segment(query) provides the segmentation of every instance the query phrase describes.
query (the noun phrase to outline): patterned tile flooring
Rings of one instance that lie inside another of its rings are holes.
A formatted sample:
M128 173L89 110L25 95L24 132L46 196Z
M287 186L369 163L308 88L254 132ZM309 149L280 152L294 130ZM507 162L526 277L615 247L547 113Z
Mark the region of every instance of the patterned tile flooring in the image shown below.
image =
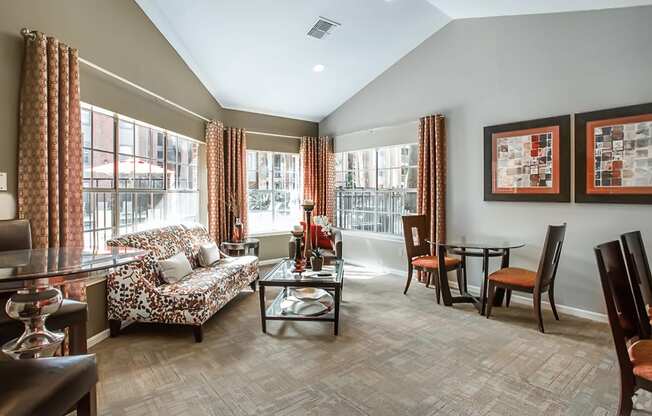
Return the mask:
M614 415L618 396L618 370L607 325L565 316L557 323L549 312L545 314L546 334L538 334L530 306L513 305L508 309L498 308L490 321L476 313L470 305L446 307L435 304L434 291L414 283L407 296L402 295L403 278L373 273L347 265L341 319L341 336L333 337L331 323L268 323L268 335L261 333L258 295L244 291L205 325L205 342L196 345L188 328L148 325L130 325L119 338L105 340L92 350L97 354L101 381L98 386L99 414L104 415L406 415ZM640 393L635 406L652 409L651 395ZM636 411L640 415L652 412Z

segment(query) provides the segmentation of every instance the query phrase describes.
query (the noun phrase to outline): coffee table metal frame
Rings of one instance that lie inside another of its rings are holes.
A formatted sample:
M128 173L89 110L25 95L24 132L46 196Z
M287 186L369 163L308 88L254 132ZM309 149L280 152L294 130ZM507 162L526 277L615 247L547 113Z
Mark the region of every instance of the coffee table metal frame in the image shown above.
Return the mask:
M286 259L277 265L258 282L259 288L262 332L267 333L266 323L270 320L289 321L312 321L333 322L334 326L334 335L339 335L339 316L343 285L343 260L335 260L333 264L335 268L335 277L332 279L314 279L303 277L303 275L289 273L283 278L271 278L283 267L291 267L294 261L290 259ZM293 314L282 314L281 302L288 296L288 289L301 287L318 288L324 289L333 296L333 309L324 314L317 316L305 316ZM266 300L266 287L281 287L282 289L275 298L272 303L268 306Z

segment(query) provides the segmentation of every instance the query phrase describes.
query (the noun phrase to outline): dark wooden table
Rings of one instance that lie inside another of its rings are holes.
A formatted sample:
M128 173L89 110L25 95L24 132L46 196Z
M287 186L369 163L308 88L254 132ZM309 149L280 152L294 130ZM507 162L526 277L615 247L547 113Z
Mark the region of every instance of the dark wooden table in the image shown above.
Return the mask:
M62 303L62 293L55 287L69 282L86 280L91 272L101 271L138 261L146 252L131 248L110 248L100 251L91 251L81 248L63 247L58 248L6 251L0 252L0 291L15 292L7 302L6 309L9 316L23 321L26 330L19 338L12 340L2 346L2 352L13 358L36 358L52 355L57 349L63 339L63 334L50 331L44 326L47 316L57 311Z
M259 289L262 331L266 334L266 321L271 320L302 321L322 321L334 323L334 336L339 334L339 315L343 284L343 260L335 260L331 266L324 267L324 271L329 271L334 275L330 278L309 278L301 274L293 273L294 260L286 259L278 264L263 278L259 280ZM324 314L317 316L307 316L283 313L281 303L287 296L290 288L317 288L326 290L333 298L333 309ZM283 288L268 307L265 296L267 287L278 287Z
M525 244L521 242L494 240L488 240L469 241L463 240L455 241L451 240L437 245L437 254L440 259L447 255L460 255L463 267L463 280L459 288L460 296L452 296L448 280L444 262L439 262L439 272L440 286L444 305L451 306L456 303L472 303L478 310L480 314L484 315L486 309L489 268L489 259L493 257L501 257L501 268L509 267L511 249L523 247ZM467 282L467 270L466 263L467 257L482 258L483 272L483 279L479 297L471 295L468 291ZM503 303L504 290L500 289L496 291L494 306L499 306Z

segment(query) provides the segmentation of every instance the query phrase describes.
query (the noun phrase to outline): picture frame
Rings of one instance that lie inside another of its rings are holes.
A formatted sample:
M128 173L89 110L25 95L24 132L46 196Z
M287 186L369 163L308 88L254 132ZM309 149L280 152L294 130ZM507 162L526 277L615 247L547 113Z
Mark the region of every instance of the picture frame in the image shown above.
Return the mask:
M652 103L642 104L575 114L575 202L582 203L652 204Z
M570 176L571 144L570 140L571 124L570 114L484 127L484 201L537 202L570 202L571 195L570 184Z

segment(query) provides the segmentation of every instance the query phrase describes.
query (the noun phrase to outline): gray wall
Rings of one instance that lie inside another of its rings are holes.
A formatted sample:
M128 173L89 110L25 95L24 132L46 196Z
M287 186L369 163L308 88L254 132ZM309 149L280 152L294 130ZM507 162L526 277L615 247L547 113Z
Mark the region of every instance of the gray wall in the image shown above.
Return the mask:
M556 292L558 303L592 311L604 311L592 247L597 243L616 238L623 232L639 228L643 233L648 247L652 247L651 206L578 204L483 202L483 127L489 125L607 108L652 101L652 24L652 6L604 11L459 20L451 22L367 86L320 123L320 134L338 135L358 130L414 120L421 116L439 112L446 115L448 136L447 228L449 237L499 237L524 241L528 246L513 253L512 265L535 268L542 245L546 224L568 222L567 236L559 272ZM401 243L358 241L345 237L347 258L356 258L351 246L371 246L376 248L375 257L386 259L393 255L397 259L392 267L406 267L395 253L401 253ZM479 264L471 269L474 285L479 283ZM360 252L366 262L373 262L373 256Z
M192 110L206 117L221 120L229 126L296 136L317 134L317 123L224 109L214 99L134 1L130 0L23 0L19 1L1 1L0 13L0 172L8 172L8 192L0 192L0 219L14 218L17 171L18 114L20 75L23 53L23 40L19 30L24 27L44 32L78 49L82 57ZM157 101L94 71L81 64L81 96L83 101L201 140L204 136L204 122ZM89 287L89 336L105 329L104 283ZM288 149L287 141L259 135L255 140L258 145L270 148ZM267 248L264 240L260 251L273 255L277 243L272 240Z

